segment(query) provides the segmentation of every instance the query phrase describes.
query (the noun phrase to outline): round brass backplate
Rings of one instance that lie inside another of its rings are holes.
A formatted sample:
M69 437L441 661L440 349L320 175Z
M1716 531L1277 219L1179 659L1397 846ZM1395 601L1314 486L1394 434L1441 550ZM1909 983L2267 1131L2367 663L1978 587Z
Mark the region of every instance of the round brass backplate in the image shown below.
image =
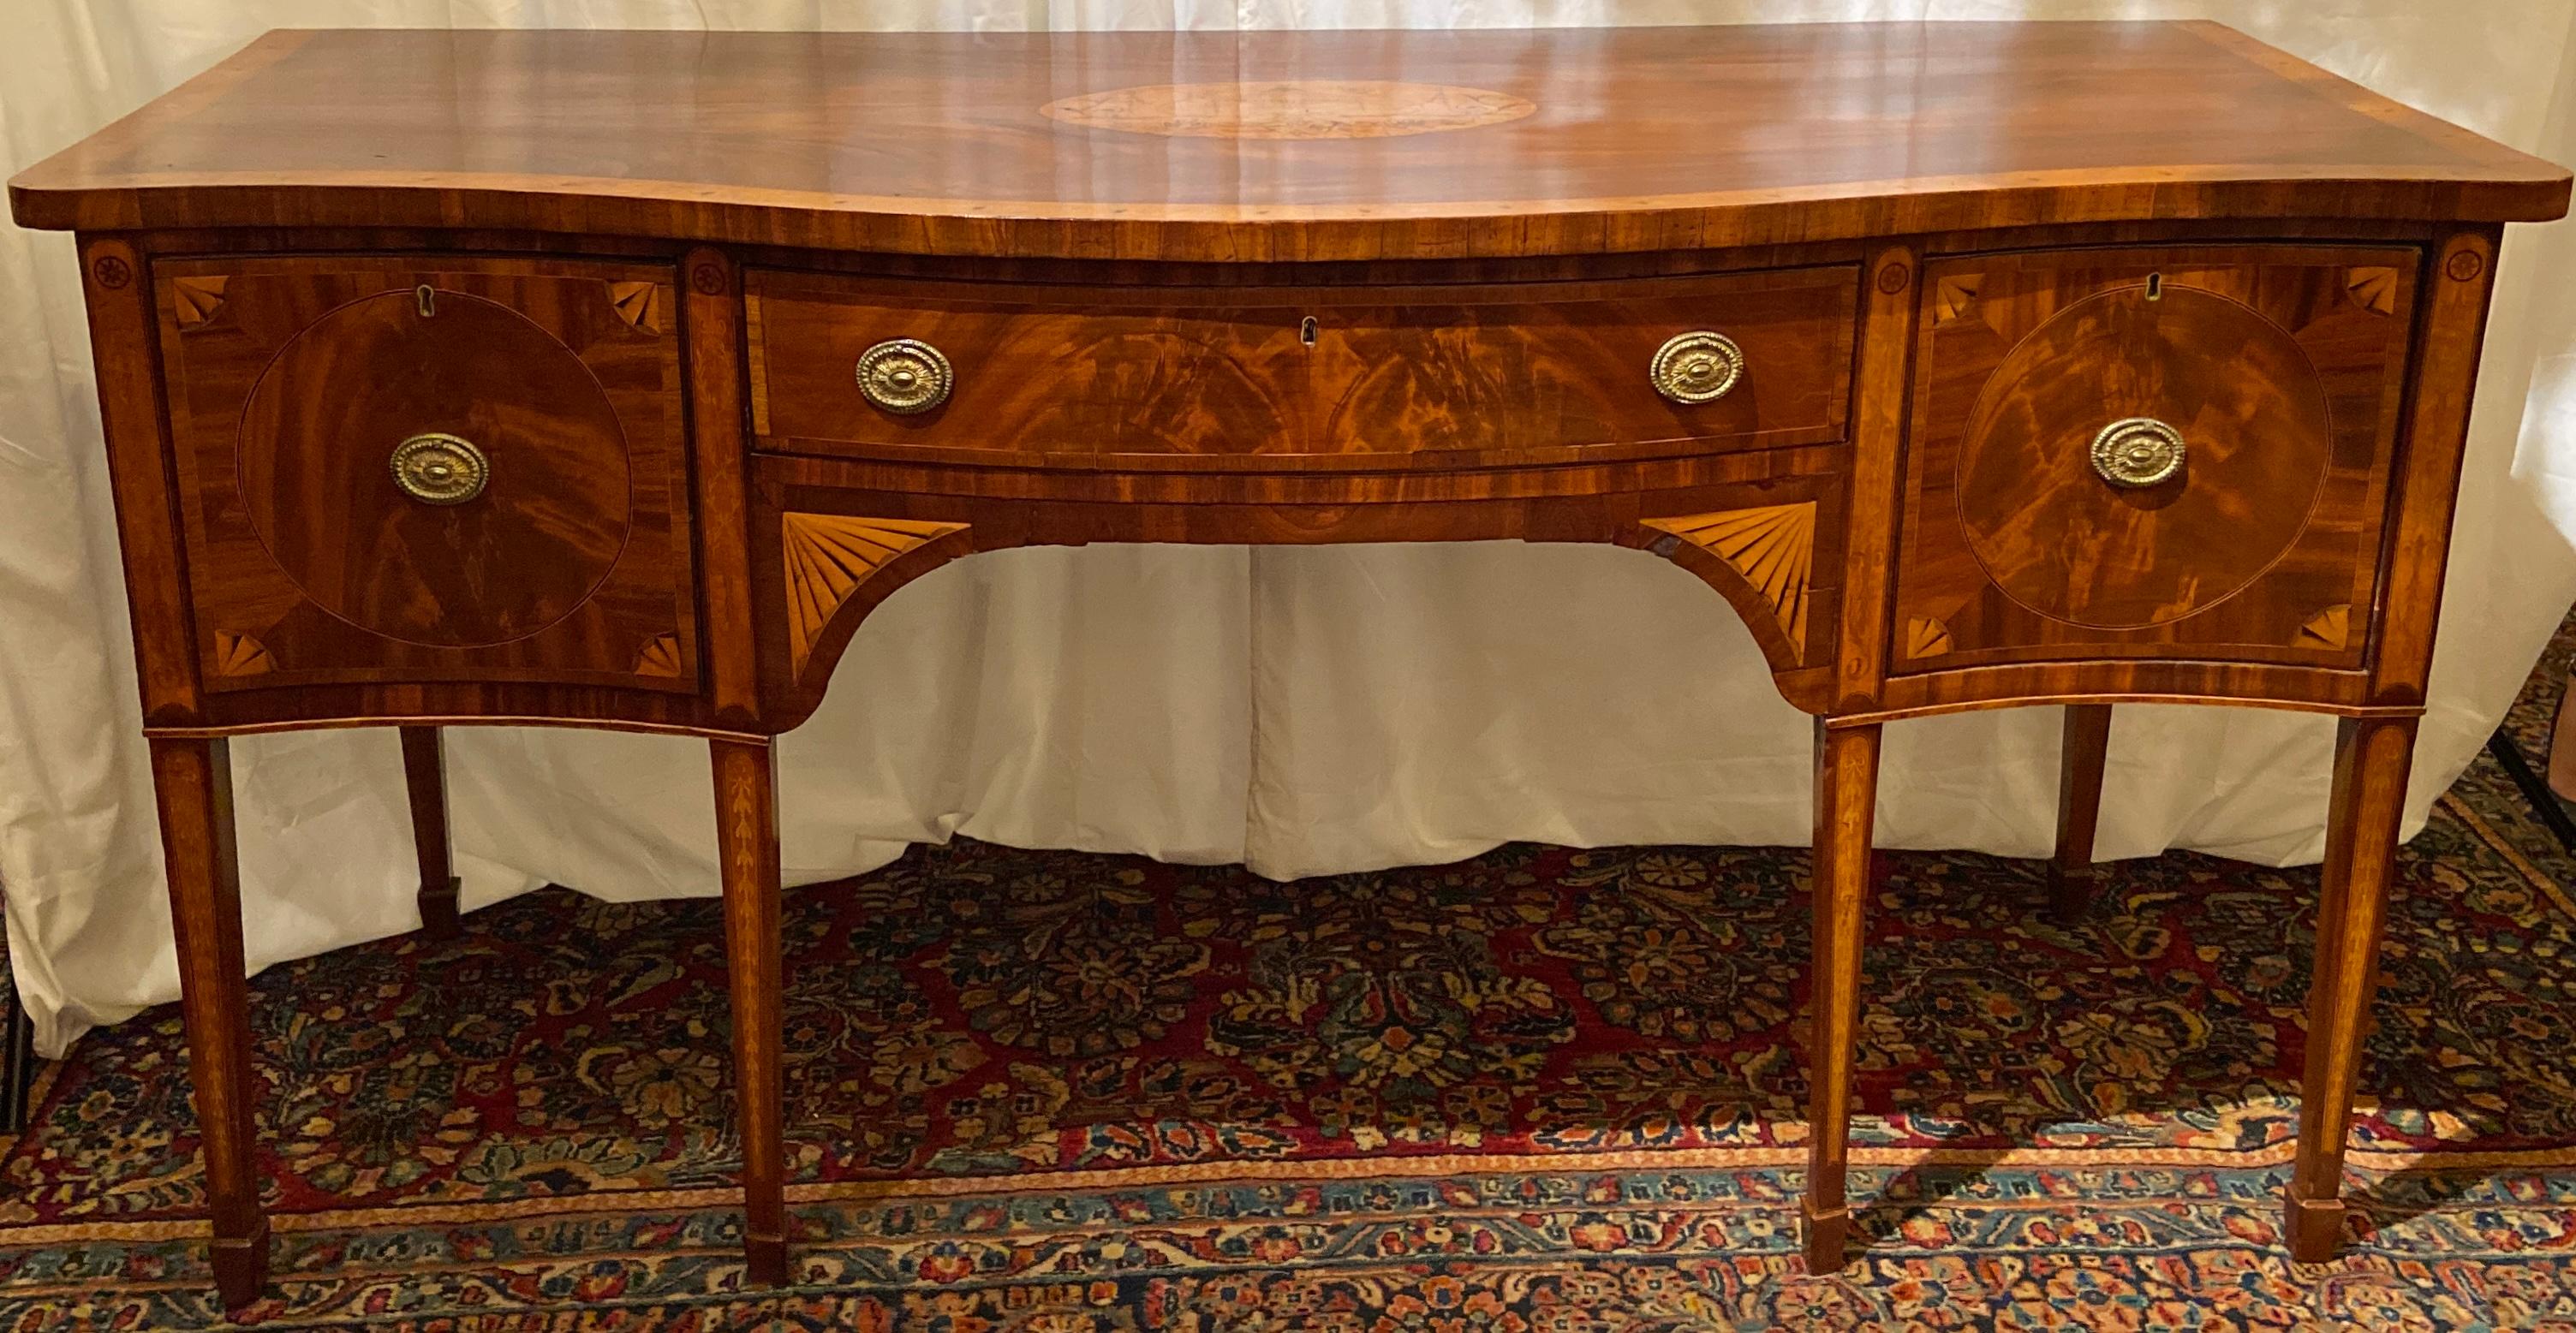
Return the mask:
M873 405L892 414L909 415L931 411L947 400L953 383L953 370L944 355L927 343L912 338L899 338L877 343L864 351L857 360L855 374L862 395Z
M2094 470L2107 482L2121 488L2145 488L2160 484L2181 473L2187 448L2181 434L2174 427L2153 418L2137 417L2112 422L2096 434L2090 449Z
M1686 405L1704 404L1725 396L1742 380L1746 361L1739 346L1722 334L1708 331L1693 331L1673 336L1658 349L1649 368L1654 388L1670 401Z
M431 432L409 436L394 449L389 461L395 483L407 496L428 504L445 506L465 503L482 494L489 477L488 461L480 449L460 436Z

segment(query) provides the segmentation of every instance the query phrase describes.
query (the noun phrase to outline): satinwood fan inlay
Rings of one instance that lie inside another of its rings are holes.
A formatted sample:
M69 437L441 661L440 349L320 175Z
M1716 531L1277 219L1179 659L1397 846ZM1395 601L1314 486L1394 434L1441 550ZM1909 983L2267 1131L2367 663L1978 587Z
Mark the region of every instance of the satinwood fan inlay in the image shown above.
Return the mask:
M211 320L222 304L228 279L222 275L180 277L171 284L174 318L179 329L186 331L203 326Z
M791 512L781 515L792 668L801 673L830 618L864 582L896 558L939 537L964 530L967 524Z
M266 647L254 636L234 631L216 630L215 635L216 652L214 664L217 675L232 677L265 674L275 669L275 660Z
M2395 313L2400 274L2395 268L2383 266L2354 267L2346 275L2347 289L2354 303L2372 312L2385 315Z
M661 633L653 636L645 642L639 652L633 671L639 676L678 677L682 671L677 635L669 633Z
M1980 275L1969 273L1944 278L1937 285L1934 302L1936 323L1946 323L1965 314L1975 300L1981 281Z
M645 281L628 281L611 284L611 303L618 316L639 332L658 335L662 331L665 300L661 283Z
M1796 657L1803 661L1817 509L1813 501L1670 518L1644 520L1645 525L1680 537L1720 558L1745 578L1771 608Z
M2296 638L2296 646L2340 651L2346 647L2349 640L2352 607L2348 604L2339 604L2320 611L2303 623Z

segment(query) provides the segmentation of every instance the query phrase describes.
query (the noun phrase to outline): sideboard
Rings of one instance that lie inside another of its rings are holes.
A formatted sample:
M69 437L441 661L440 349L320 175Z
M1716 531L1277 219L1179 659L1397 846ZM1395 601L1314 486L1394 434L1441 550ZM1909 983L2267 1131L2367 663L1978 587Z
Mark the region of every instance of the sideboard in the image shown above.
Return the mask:
M928 569L972 553L1037 544L1525 540L1616 544L1680 564L1741 615L1786 700L1817 718L1806 1261L1844 1262L1846 1141L1874 793L1884 724L1954 710L2062 704L2066 747L2054 910L2083 910L2110 708L2124 702L2226 702L2340 717L2287 1244L2309 1260L2338 1244L2342 1156L2408 762L2425 691L2472 389L2503 224L2562 216L2569 176L2209 23L1905 23L1633 30L998 35L278 32L10 183L21 225L76 231L169 878L220 1291L231 1306L256 1295L266 1261L226 738L297 727L400 726L420 844L423 920L453 930L439 729L468 723L620 728L704 737L713 755L751 1279L787 1281L774 738L810 716L868 613Z

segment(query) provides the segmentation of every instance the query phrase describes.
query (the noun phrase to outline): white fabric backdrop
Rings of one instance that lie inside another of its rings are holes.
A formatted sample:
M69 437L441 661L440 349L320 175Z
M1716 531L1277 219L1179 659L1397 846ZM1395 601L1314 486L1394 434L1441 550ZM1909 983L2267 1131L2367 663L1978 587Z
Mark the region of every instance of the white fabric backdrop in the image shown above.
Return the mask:
M858 635L822 713L783 742L785 855L792 883L859 871L948 834L1251 866L1277 878L1459 858L1501 841L1803 843L1807 836L1809 730L1772 692L1748 634L1694 578L1648 555L1608 549L1481 544L1449 548L1197 549L1112 547L1008 552L946 566L886 605ZM0 0L0 131L14 172L279 26L1229 28L2073 17L2217 17L2389 94L2561 162L2576 157L2576 7L2565 0L1703 0L772 0L706 4L544 0ZM0 229L0 876L17 976L47 1050L177 993L89 360L68 237ZM2517 230L2501 271L2410 825L2476 752L2576 590L2576 343L2570 231ZM714 893L712 811L703 747L680 739L470 728L451 733L454 814L469 907L554 880L617 899ZM255 967L414 927L413 882L395 740L379 730L255 738L234 745L249 954ZM2117 714L2100 848L2110 858L2188 847L2281 864L2319 855L2332 721L2271 711L2129 708ZM2058 711L2034 708L1892 727L1881 802L1881 844L2042 854L2052 832Z

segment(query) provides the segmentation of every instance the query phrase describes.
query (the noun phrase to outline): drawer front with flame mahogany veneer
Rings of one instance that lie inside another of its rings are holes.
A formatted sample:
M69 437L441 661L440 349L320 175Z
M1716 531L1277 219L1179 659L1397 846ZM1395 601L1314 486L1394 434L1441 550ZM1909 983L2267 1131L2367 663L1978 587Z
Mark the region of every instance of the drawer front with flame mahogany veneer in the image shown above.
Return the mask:
M1847 1262L1849 1133L1880 736L1888 722L1958 709L2064 704L2064 762L2050 911L2083 913L2114 705L2241 703L2331 714L2340 728L2284 1239L2299 1259L2327 1258L2342 1232L2342 1163L2498 245L2506 224L2564 215L2568 173L2398 105L2213 24L2045 22L1439 32L941 34L281 32L11 182L21 224L77 231L178 943L218 1285L231 1306L257 1297L267 1261L226 738L281 726L401 726L428 925L456 930L439 736L444 725L515 723L663 730L709 743L725 917L748 1281L782 1283L793 1265L785 1101L774 738L811 716L869 614L940 562L1032 545L1518 540L1624 546L1695 574L1742 620L1784 699L1815 717L1816 803L1803 1254L1816 1272ZM1666 681L1705 663L1639 664Z
M755 270L746 279L753 425L765 447L791 452L1098 469L1471 467L1653 457L1838 441L1847 418L1859 294L1856 267L1846 264L1777 271L1593 283L1553 282L1451 286L1048 288L870 280Z

